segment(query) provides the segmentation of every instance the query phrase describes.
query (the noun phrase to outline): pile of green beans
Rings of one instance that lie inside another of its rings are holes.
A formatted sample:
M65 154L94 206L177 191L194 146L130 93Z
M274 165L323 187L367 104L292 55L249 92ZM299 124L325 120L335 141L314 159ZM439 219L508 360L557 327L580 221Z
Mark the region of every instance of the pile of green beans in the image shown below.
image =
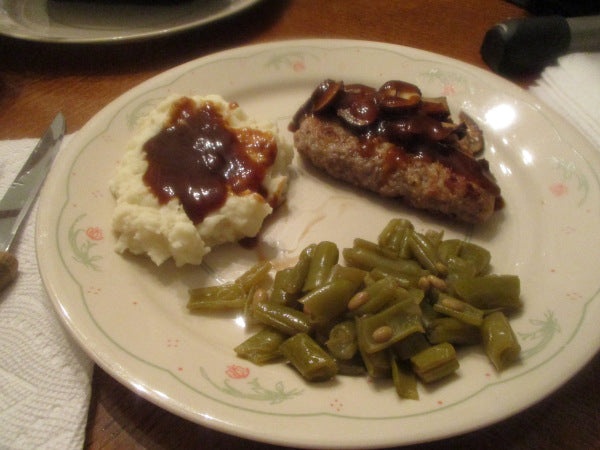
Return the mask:
M243 311L247 324L256 324L260 330L234 349L238 356L259 365L280 361L288 362L308 381L328 380L339 374L353 375L366 374L373 378L392 378L399 397L418 399L418 381L430 383L455 374L459 366L455 346L479 345L499 372L519 359L520 347L507 317L522 308L519 277L512 275L490 274L490 253L481 246L458 239L443 239L443 232L417 232L408 220L392 219L380 233L376 242L356 238L351 247L340 251L335 243L326 241L310 245L302 250L295 266L273 272L271 262L260 262L233 282L218 286L202 287L190 290L189 311L234 309ZM345 265L339 264L340 255L345 261Z

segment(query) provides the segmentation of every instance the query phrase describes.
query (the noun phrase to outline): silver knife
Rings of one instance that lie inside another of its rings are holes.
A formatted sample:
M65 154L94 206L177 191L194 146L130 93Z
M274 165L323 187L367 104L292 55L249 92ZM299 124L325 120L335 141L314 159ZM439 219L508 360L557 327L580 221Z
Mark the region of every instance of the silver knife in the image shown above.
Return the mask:
M32 152L0 202L0 291L16 278L18 271L18 263L14 255L10 252L11 246L45 179L54 158L60 147L65 131L65 119L62 113L59 113Z

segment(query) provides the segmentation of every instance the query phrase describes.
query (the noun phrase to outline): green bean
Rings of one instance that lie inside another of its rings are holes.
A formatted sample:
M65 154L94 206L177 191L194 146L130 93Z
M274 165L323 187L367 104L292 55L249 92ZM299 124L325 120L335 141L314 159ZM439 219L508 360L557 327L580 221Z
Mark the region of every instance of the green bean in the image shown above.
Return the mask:
M341 280L345 280L353 283L356 291L364 282L364 279L368 272L357 268L352 267L348 267L337 264L332 268L329 281Z
M461 248L462 248L464 241L457 239L449 239L447 240L443 240L438 246L437 251L439 260L445 264L448 264L450 260L459 256Z
M226 283L226 284L215 286L210 286L191 289L189 292L189 300L187 304L187 308L192 311L207 310L217 310L242 309L245 303L246 295L241 285L237 283Z
M381 255L376 252L358 248L347 248L341 251L347 263L351 266L370 271L376 268L380 269L394 276L401 275L415 276L419 277L427 273L416 261L404 259L395 259Z
M398 254L394 251L385 247L381 247L379 244L360 238L356 238L353 242L353 248L358 249L362 249L373 252L385 257L394 259L398 259Z
M359 316L370 314L380 311L383 307L395 297L397 288L395 281L391 277L386 277L372 284L361 291L354 296L348 306L352 315Z
M307 292L322 286L328 280L331 271L334 265L337 264L339 256L339 251L336 244L328 241L324 241L317 244L314 250L303 287L303 291Z
M391 365L392 377L396 391L399 397L409 399L418 400L419 398L417 384L417 380L415 374L405 362L401 361L397 361L392 357Z
M517 360L520 354L521 349L515 334L506 317L503 313L498 311L490 314L485 317L481 328L481 332L483 347L486 354L498 371L505 369L506 367Z
M421 276L420 274L416 275L395 274L393 275L389 272L387 272L380 268L374 268L365 275L365 284L371 284L383 278L388 277L393 277L396 282L400 287L407 288L412 287L416 287Z
M324 350L306 333L299 333L284 341L279 348L284 357L297 369L304 378L310 381L324 381L334 377L338 370L335 360Z
M261 330L234 348L234 350L239 357L246 359L258 365L262 365L280 358L282 354L279 348L281 344L288 336L270 327L266 327Z
M488 269L491 258L490 252L486 249L478 245L468 242L466 242L462 245L459 256L463 259L472 262L476 269L476 274L481 274L485 273Z
M482 324L484 311L458 299L442 293L439 297L438 301L433 306L435 311L440 313L457 319L468 324L478 327Z
M290 284L290 279L292 272L292 268L279 270L275 274L271 294L269 300L270 302L288 306L292 306L296 300L301 296L296 293L290 293L287 288Z
M356 333L356 326L354 320L346 320L335 325L329 332L329 338L325 344L331 354L336 358L342 360L349 360L353 358L357 352L358 348Z
M311 291L299 299L299 301L314 321L322 325L329 322L338 316L347 309L347 305L355 291L355 286L352 282L345 280L335 280Z
M372 315L358 318L357 323L357 337L360 347L367 353L374 353L382 350L403 339L409 335L416 332L425 332L421 322L420 311L418 306L411 302L407 301L393 305L382 311Z
M407 360L416 354L430 347L431 346L426 337L425 334L418 332L409 335L395 344L394 343L393 350L396 356L401 360Z
M480 309L487 310L501 309L509 312L513 312L520 309L523 306L520 298L520 281L518 277L514 275L486 275L477 277L468 277L460 278L454 282L453 288L457 296L468 303Z
M476 276L477 270L472 262L458 257L453 257L448 260L447 267L448 273L445 279L447 287L447 292L455 294L454 285L457 280L464 278L472 278Z
M310 317L306 314L302 312L286 306L273 303L264 302L254 305L253 314L256 319L265 325L270 326L288 335L291 335L302 332L308 333L311 329L311 324Z
M438 231L434 230L427 230L426 229L425 236L429 241L435 248L437 254L437 249L440 244L443 240L444 232L443 230Z
M254 286L259 285L269 279L269 273L272 268L272 264L267 261L263 262L260 262L256 264L247 271L237 278L235 282L239 284L246 293Z
M443 263L448 264L451 259L458 258L468 261L474 265L475 275L484 273L488 269L491 258L490 252L486 249L476 244L456 239L449 239L441 242L438 247L437 252L439 258Z
M451 317L439 317L431 321L426 327L427 339L433 344L439 344L445 342L458 345L463 345L476 344L481 342L480 328Z
M295 294L301 292L305 283L310 267L313 255L317 244L311 244L302 250L299 256L298 262L290 269L290 273L288 275L287 282L283 289L290 294Z
M438 275L438 268L437 264L439 261L436 249L426 236L414 231L409 234L408 240L408 244L412 254L423 268L435 275Z
M335 359L336 363L338 367L338 375L358 376L366 375L366 368L362 359L358 353L352 358L347 360L341 359Z
M395 252L399 257L406 258L410 257L410 251L407 242L407 237L410 231L414 229L414 228L411 222L405 219L391 219L378 237L378 243L380 247L389 249Z
M389 378L391 375L391 371L390 354L388 349L372 353L367 353L361 346L359 341L359 351L363 362L370 377L377 378Z
M459 368L459 364L456 358L456 353L454 347L449 343L442 343L431 347L411 357L410 361L416 374L426 383L435 381L452 374Z

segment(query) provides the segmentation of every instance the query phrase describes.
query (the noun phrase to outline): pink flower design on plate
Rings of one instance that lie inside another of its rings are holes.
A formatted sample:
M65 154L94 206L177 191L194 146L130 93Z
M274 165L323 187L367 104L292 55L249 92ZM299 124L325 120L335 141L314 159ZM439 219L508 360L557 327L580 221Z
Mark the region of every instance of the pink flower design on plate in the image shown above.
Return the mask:
M250 369L248 368L237 365L231 365L229 366L228 366L225 372L228 377L234 379L240 379L247 378L250 372Z
M298 61L294 62L292 67L295 72L301 72L305 70L306 68L306 66L304 62L300 60L296 60Z
M88 227L85 231L86 234L88 238L95 241L99 241L103 239L103 233L100 227Z
M549 189L555 196L559 197L568 193L568 187L564 184L559 182L551 185Z
M448 96L456 93L456 91L453 85L449 84L445 84L447 85L444 85L442 93L443 96Z

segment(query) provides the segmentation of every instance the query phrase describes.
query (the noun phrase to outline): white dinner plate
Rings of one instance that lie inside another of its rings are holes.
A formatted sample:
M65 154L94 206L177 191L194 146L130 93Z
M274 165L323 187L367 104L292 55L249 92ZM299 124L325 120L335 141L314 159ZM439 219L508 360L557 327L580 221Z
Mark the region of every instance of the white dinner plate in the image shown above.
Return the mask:
M131 90L97 114L59 153L42 193L37 221L36 242L41 275L60 317L82 347L106 371L135 392L166 409L210 428L255 440L300 447L361 448L397 445L439 439L483 427L524 410L558 388L588 362L600 347L600 280L597 264L600 246L597 230L600 219L600 156L575 129L528 93L495 75L452 59L405 47L371 42L336 40L305 40L249 46L204 57L168 71ZM452 112L465 111L481 125L486 139L485 154L502 190L507 205L485 225L472 227L451 223L330 180L294 159L288 201L265 226L258 250L229 245L215 249L200 267L155 266L145 257L120 256L114 252L110 218L115 204L107 186L137 119L168 94L221 94L255 117L277 122L284 139L292 140L286 128L291 116L325 77L377 86L390 79L402 79L419 85L426 96L447 96ZM498 374L480 350L460 350L458 374L446 382L420 388L420 401L400 400L389 383L348 376L320 384L306 384L291 368L281 364L258 367L236 357L232 348L252 334L234 314L198 315L186 311L188 288L232 280L265 253L289 261L307 244L324 240L336 241L340 249L351 245L355 236L373 240L391 217L410 218L418 230L445 229L445 237L466 237L492 251L493 272L519 275L525 310L511 321L523 348L521 362Z
M96 43L137 40L166 35L200 26L234 14L256 3L261 0L194 0L166 1L145 0L131 1L107 0L100 1L88 0L0 0L0 34L26 40L47 42Z

